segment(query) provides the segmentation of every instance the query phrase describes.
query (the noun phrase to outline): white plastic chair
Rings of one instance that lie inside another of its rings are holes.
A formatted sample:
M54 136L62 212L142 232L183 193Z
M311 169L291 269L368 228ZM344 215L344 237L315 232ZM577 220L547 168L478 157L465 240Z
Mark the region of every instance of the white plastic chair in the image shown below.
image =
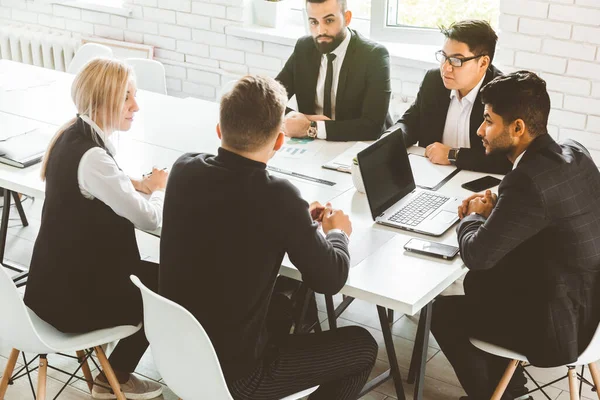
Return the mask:
M36 314L25 305L15 285L4 269L0 267L0 314L5 320L11 322L0 324L0 340L13 348L0 383L0 399L3 399L12 376L15 365L20 352L39 354L40 358L38 373L37 399L44 400L46 393L47 354L64 353L76 353L83 362L82 369L91 391L92 385L92 377L86 360L87 356L82 350L91 348L95 350L103 370L118 400L125 400L119 384L101 346L107 343L127 337L141 329L141 323L137 326L121 326L99 330L83 334L66 334L59 331L49 324L40 319Z
M135 276L131 275L131 280L140 290L142 295L144 312L144 329L151 348L155 364L159 372L171 390L181 398L187 400L199 400L203 399L220 400L233 400L226 384L217 356L210 340L204 329L192 314L181 306L151 291ZM317 386L286 397L281 400L295 400L306 396L315 391Z
M590 343L575 362L564 366L568 368L567 377L569 381L570 400L579 400L579 391L577 385L578 375L575 369L578 366L588 366L597 394L600 400L600 371L594 362L600 360L600 325L594 334ZM471 337L470 341L474 346L485 352L511 360L504 374L495 390L491 400L499 400L502 396L516 369L521 363L528 363L528 358L524 355L506 348L477 339Z
M95 58L113 58L113 54L112 49L104 45L99 44L95 43L86 43L79 48L75 54L68 67L67 72L73 74L77 74L81 69L85 65L90 61Z
M161 94L167 94L166 79L166 72L163 64L155 60L139 58L129 58L124 61L132 66L135 72L137 88L154 92Z

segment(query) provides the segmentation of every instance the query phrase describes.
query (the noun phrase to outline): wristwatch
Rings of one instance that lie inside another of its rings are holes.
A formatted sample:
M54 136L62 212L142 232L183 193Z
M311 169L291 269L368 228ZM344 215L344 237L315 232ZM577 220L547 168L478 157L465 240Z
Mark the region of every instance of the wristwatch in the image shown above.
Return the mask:
M449 150L448 155L448 159L451 164L455 166L456 162L460 149L458 148L453 148Z
M310 125L307 131L307 136L312 138L316 138L317 136L317 122L315 121L310 121Z

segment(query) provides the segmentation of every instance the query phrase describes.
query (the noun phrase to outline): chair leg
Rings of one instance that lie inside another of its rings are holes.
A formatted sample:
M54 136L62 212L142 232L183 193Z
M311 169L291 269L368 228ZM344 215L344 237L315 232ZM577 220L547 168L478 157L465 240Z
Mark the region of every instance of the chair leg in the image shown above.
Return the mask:
M506 389L514 373L520 362L517 360L511 360L502 377L491 398L491 400L500 400Z
M117 400L127 400L123 393L121 389L120 385L108 360L101 346L98 346L93 349L95 350L101 365L104 373L112 389L116 396Z
M570 400L579 400L578 388L577 381L577 375L575 367L569 365L568 370L568 376L569 386L570 396Z
M4 373L0 382L0 400L3 400L7 389L8 384L14 370L15 365L19 355L20 351L16 349L12 349L9 357L8 362L5 368Z
M590 373L592 377L598 398L600 399L600 372L596 363L590 363L588 366Z
M79 362L82 363L82 371L87 382L86 382L91 394L91 392L93 388L93 380L89 366L88 361L87 363L86 355L84 351L78 351L76 352Z
M39 358L38 381L37 395L36 400L45 400L46 396L46 389L47 367L47 359L45 354L41 354Z

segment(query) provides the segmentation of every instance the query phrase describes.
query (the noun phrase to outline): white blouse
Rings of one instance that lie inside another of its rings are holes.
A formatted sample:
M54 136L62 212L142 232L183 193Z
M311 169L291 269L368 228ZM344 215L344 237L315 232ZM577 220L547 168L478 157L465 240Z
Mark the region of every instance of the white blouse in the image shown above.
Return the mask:
M164 190L155 190L148 200L135 189L128 175L121 171L115 161L106 150L100 147L95 147L85 152L80 161L77 174L79 187L82 195L89 200L96 198L106 204L118 215L127 219L140 229L145 230L157 230L162 224L162 214L164 199ZM109 136L104 133L87 115L82 115L82 120L92 127L92 128L104 142L111 154L115 155L116 149Z

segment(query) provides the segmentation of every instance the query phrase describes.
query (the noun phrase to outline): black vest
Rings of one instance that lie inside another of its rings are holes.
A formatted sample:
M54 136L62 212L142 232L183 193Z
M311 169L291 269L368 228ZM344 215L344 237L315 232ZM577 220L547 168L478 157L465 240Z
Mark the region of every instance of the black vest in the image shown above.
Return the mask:
M130 307L139 309L139 313L119 313L119 315L141 315L141 298L137 289L129 280L129 274L133 271L132 266L141 262L133 224L128 220L118 215L102 201L86 199L80 192L77 176L78 166L83 155L92 147L103 147L92 140L92 130L83 120L77 119L75 123L64 132L56 142L48 160L46 175L46 194L39 233L34 247L24 302L40 317L63 332L82 332L124 324L138 324L140 320L119 320L111 310L116 307Z

